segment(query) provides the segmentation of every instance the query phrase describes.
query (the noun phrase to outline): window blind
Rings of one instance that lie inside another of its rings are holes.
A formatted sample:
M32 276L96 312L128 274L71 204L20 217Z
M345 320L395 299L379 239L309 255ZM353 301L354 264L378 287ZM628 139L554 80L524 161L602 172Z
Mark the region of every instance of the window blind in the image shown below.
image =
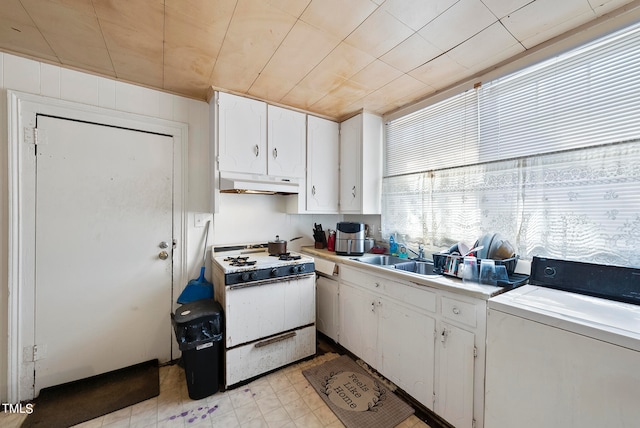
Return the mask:
M640 256L635 249L640 233L640 118L640 24L631 27L544 62L496 80L388 123L386 127L385 170L383 193L382 234L396 233L411 243L422 243L433 249L441 249L459 241L471 243L485 232L500 232L515 245L521 258L529 258L534 255L636 266L640 266Z

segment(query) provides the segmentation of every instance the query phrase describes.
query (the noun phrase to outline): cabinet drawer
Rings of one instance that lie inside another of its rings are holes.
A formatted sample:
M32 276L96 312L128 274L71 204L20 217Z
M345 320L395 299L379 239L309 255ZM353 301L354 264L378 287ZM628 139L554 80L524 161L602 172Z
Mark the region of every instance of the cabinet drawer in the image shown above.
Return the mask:
M341 281L349 282L349 283L357 285L371 291L384 294L384 283L385 279L350 267L343 265L340 271L340 277Z
M472 327L476 327L477 323L476 306L472 304L453 299L446 297L442 297L442 314L444 318L461 323L465 324Z
M436 302L437 298L435 292L431 291L425 287L417 287L388 280L385 280L385 290L387 295L399 301L430 312L436 312Z

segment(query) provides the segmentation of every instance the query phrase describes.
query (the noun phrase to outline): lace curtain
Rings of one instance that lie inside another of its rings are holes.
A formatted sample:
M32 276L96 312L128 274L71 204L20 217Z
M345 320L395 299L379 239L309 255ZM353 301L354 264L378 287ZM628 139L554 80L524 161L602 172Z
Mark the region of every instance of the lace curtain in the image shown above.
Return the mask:
M640 266L640 252L636 249L640 240L640 140L516 159L386 178L383 185L382 234L386 237L393 233L398 234L398 239L409 244L423 242L428 250L438 251L460 241L471 244L485 232L500 232L515 246L520 257L527 259L534 255L628 266Z

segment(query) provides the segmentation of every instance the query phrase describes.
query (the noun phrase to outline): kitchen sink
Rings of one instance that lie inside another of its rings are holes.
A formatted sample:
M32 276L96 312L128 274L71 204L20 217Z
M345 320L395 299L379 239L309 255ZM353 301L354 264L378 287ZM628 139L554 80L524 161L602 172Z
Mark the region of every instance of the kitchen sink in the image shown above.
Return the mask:
M423 275L439 275L434 272L434 266L433 262L429 261L403 261L405 262L393 264L396 269L397 269L415 273Z
M398 263L407 262L407 259L394 256L386 255L375 255L373 256L367 256L363 257L353 258L353 260L369 264L384 266L394 265Z
M386 255L376 255L374 256L367 256L355 258L352 258L352 260L368 264L391 268L392 268L422 275L439 275L434 272L434 265L432 261L428 260L411 260L394 256Z

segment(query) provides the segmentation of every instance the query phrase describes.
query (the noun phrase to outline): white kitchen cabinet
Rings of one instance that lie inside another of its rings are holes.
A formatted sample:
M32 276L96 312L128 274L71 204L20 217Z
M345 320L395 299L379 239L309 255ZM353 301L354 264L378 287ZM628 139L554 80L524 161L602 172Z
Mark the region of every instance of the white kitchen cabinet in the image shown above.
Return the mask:
M339 343L369 364L425 406L458 428L482 427L484 406L484 376L486 321L486 301L424 286L418 286L370 271L364 271L347 265L340 268L340 294Z
M324 334L336 342L338 342L338 331L339 309L338 292L339 284L337 280L318 275L316 282L316 301L317 305L316 320L316 326L318 331Z
M268 119L267 142L268 151L267 160L267 171L268 175L283 177L304 178L306 170L306 114L274 106L268 104L267 115Z
M434 352L433 341L435 329L435 321L434 317L406 306L396 303L390 299L383 299L381 304L380 313L381 319L379 325L379 350L381 354L381 361L379 365L379 371L386 377L427 407L433 410L432 406L434 382Z
M435 293L425 289L421 290L411 286L344 266L341 270L341 277L339 301L340 309L339 343L373 367L428 408L432 409L434 377L434 346L435 318L427 311L435 308ZM421 302L416 307L415 302ZM414 302L413 306L407 302Z
M218 95L218 167L219 171L259 174L267 174L267 163L266 159L267 149L267 103L221 92Z
M454 426L461 428L473 426L474 394L475 339L474 333L446 323L440 323L436 340L437 360L434 411Z
M306 210L310 213L338 213L339 191L339 124L331 121L313 116L308 116L307 125L307 151Z
M225 172L246 173L288 178L304 178L306 170L306 114L270 105L260 101L224 93L218 93L218 152L219 170Z
M378 333L378 308L380 304L380 296L348 283L341 283L339 298L339 343L373 367L378 367L378 343L377 339Z
M382 159L383 123L381 117L367 112L363 112L340 124L340 211L344 213L371 214L381 214Z

